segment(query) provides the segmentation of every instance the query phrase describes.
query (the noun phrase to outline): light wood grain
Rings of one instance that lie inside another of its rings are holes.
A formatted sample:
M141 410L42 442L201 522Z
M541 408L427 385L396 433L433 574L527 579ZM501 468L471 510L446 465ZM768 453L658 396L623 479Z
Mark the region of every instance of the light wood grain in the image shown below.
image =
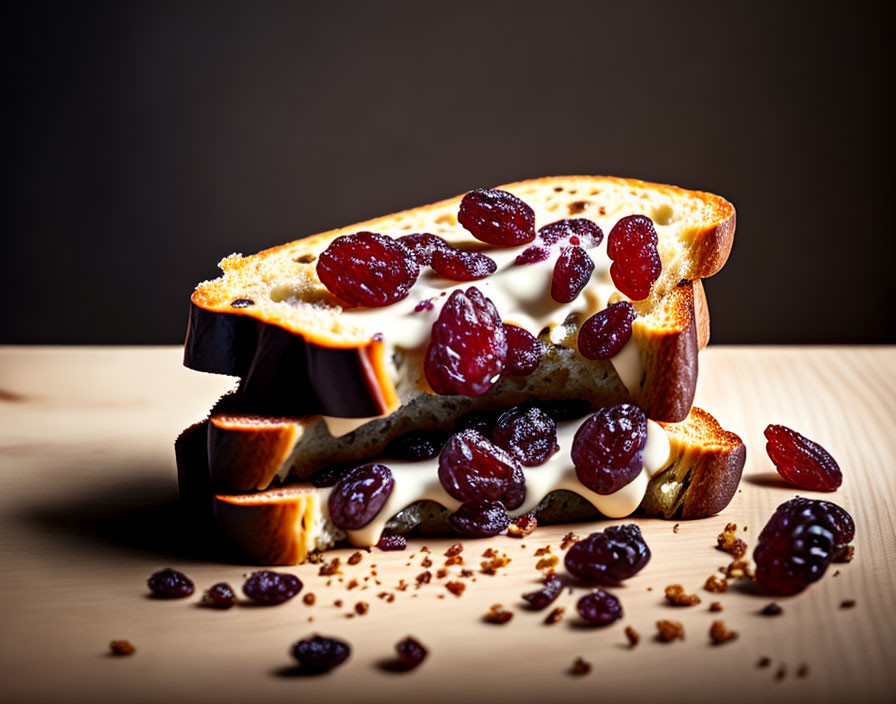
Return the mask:
M182 369L179 350L170 348L0 348L0 606L3 624L0 652L0 697L5 701L361 701L511 701L816 702L889 700L896 678L896 354L893 348L711 348L702 355L697 401L744 438L750 450L741 491L723 515L681 525L677 535L668 521L639 520L654 557L645 570L616 591L625 607L625 620L601 631L579 628L573 614L578 593L560 597L567 618L548 628L540 615L519 609L519 595L536 584L534 548L549 543L556 548L565 528L548 527L521 542L507 538L465 543L468 566L489 544L507 552L513 562L496 577L479 575L459 600L437 583L403 593L390 605L374 595L422 571L419 539L406 554L373 552L344 576L368 576L373 562L383 586L347 591L344 582L327 586L313 565L294 568L318 602L310 608L297 599L279 607L207 611L196 606L201 588L223 579L239 586L247 566L221 563L198 555L178 527L172 441L181 428L199 418L230 381ZM856 559L799 596L781 600L785 614L772 620L756 613L769 600L737 588L717 597L701 590L705 578L729 560L712 546L726 521L746 526L750 544L774 508L796 492L778 481L765 454L762 431L770 421L790 425L829 448L845 472L844 486L832 497L857 519ZM341 636L354 645L352 660L335 674L313 679L283 676L289 644L313 631ZM197 582L197 595L187 601L159 602L145 598L145 579L153 570L170 565L184 570ZM430 658L415 673L398 675L381 671L376 664L391 655L394 642L411 632L431 648ZM699 606L679 610L663 604L662 587L677 582L704 598ZM666 645L652 641L655 620L681 620L687 640ZM735 642L712 648L706 632L717 616L741 635ZM514 609L516 617L504 627L483 624L479 617L496 601ZM138 653L125 659L105 655L108 641L130 638ZM595 665L589 677L573 678L565 672L578 654ZM644 639L634 652L624 646L623 626L634 626ZM359 599L372 605L366 617L344 616ZM437 568L448 541L427 540ZM706 608L713 599L722 602L725 612L711 615ZM773 658L770 670L754 667L760 655ZM782 662L789 670L782 683L772 679ZM794 676L801 662L810 665L808 678ZM843 599L856 599L854 610L837 608ZM575 525L580 534L600 525Z

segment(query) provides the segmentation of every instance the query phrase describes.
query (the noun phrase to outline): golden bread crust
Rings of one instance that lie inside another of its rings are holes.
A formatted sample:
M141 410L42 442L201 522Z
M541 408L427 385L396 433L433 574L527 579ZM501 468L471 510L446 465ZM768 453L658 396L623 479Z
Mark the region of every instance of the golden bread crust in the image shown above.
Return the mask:
M737 489L746 459L746 447L739 436L722 428L715 417L695 406L686 421L679 423L659 423L667 432L676 459L670 467L652 478L642 509L649 515L671 519L689 519L705 517L719 512L731 501Z

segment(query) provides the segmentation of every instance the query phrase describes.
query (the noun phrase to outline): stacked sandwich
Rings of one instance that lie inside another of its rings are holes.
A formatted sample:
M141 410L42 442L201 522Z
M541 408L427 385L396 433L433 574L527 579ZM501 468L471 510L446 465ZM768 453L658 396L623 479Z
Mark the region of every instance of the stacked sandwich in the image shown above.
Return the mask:
M302 239L246 257L233 255L221 261L222 277L200 284L193 293L184 361L192 369L237 377L240 383L211 409L208 418L185 430L176 443L181 495L191 514L208 522L226 544L261 564L291 564L336 544L387 545L409 531L484 537L532 525L641 514L670 519L700 518L721 511L735 494L746 456L742 441L694 403L699 351L708 343L709 317L701 280L718 272L730 253L735 225L734 206L719 196L627 179L579 176L545 178L470 192L466 195Z

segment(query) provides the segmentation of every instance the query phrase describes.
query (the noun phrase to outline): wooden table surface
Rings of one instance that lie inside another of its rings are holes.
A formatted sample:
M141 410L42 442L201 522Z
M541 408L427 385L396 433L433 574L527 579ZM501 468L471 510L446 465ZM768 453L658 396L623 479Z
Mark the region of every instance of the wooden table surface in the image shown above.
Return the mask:
M172 440L183 427L199 418L229 381L181 368L179 348L47 348L7 347L0 349L0 605L2 628L0 698L4 701L128 702L133 701L501 702L626 701L701 702L885 701L896 681L896 348L709 348L702 356L697 401L748 443L748 460L740 492L722 515L682 524L676 534L668 521L638 519L654 557L648 567L616 592L625 607L625 619L601 630L582 628L574 614L575 595L565 593L557 603L568 608L564 620L552 626L519 607L519 595L537 584L535 548L550 543L556 555L563 527L547 527L523 540L467 541L463 554L474 567L488 545L507 552L513 562L497 576L478 575L460 599L448 593L438 580L386 603L375 594L423 571L419 539L404 553L371 552L328 588L312 564L293 568L318 599L310 608L300 598L274 608L237 607L221 613L197 607L201 589L223 579L238 587L247 568L200 554L178 522ZM831 498L849 510L858 523L854 562L832 567L821 581L799 596L779 600L785 613L773 619L756 613L770 600L741 588L716 596L701 590L706 578L729 560L714 547L716 534L730 521L746 527L750 545L776 505L797 493L778 479L764 451L763 429L769 422L788 424L823 444L839 461L846 480ZM350 662L329 676L292 677L288 647L311 632L341 636L354 646ZM161 602L146 598L146 576L165 565L180 568L195 580L198 592L188 600ZM424 665L408 675L382 670L395 642L411 633L432 651ZM663 604L663 587L679 582L704 600L697 607L677 608ZM687 640L666 644L654 641L654 622L665 617L683 622ZM481 615L496 601L515 611L514 619L501 627L480 622ZM738 639L714 648L707 637L711 621L721 616ZM106 654L111 639L129 639L138 649L130 658ZM576 655L594 664L590 675L577 678L566 673ZM629 624L642 634L641 644L630 651L622 631ZM449 541L427 540L436 568ZM365 617L345 618L358 600L371 604ZM363 581L374 564L381 587ZM369 588L345 589L353 575ZM721 615L707 610L714 599L724 604ZM755 667L763 655L773 660L766 670ZM580 524L574 530L583 534L600 524ZM782 681L773 677L782 664L788 672ZM805 678L795 675L803 662L810 668ZM857 602L853 609L838 608L848 598Z

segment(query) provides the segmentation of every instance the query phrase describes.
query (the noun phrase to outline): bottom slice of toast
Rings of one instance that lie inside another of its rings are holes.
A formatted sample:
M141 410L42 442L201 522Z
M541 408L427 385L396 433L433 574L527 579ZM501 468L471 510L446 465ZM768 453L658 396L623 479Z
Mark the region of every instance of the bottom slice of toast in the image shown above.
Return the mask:
M328 520L326 507L329 488L306 482L296 482L263 491L238 494L217 493L209 472L210 422L206 420L185 430L175 443L181 496L190 516L212 527L215 538L256 564L281 565L301 563L314 551L326 549L348 538L357 544L374 544L380 531L347 535ZM655 424L667 445L661 445L660 460L627 490L637 497L634 502L612 501L606 504L586 490L555 489L533 499L532 508L525 511L544 525L597 519L604 514L617 519L638 510L643 515L668 519L693 519L713 515L726 507L736 492L746 458L746 448L738 435L723 429L713 416L695 406L683 422ZM388 533L452 534L448 517L452 506L423 498L382 519L379 525ZM418 471L437 481L433 467L421 465ZM540 468L533 468L531 476L537 486ZM257 448L262 456L267 448Z

